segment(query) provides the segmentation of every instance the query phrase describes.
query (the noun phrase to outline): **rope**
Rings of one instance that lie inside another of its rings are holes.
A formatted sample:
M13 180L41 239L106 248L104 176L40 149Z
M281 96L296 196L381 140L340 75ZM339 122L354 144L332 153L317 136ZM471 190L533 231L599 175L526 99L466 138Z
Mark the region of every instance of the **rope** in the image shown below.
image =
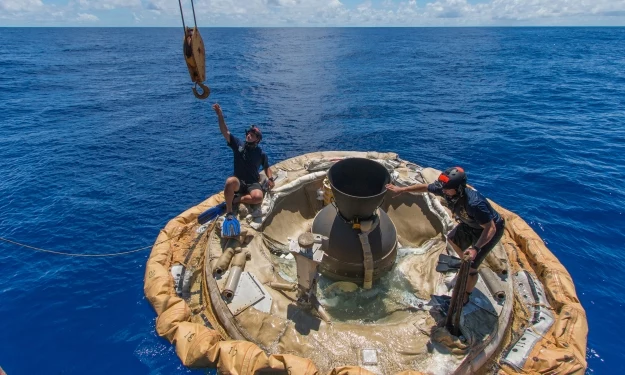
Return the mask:
M59 255L71 256L78 257L109 257L116 256L125 255L142 251L148 249L152 248L152 247L172 240L173 237L163 241L156 243L152 245L128 251L121 252L117 253L97 254L81 254L62 252L44 249L28 245L0 237L0 241L2 241L16 245L22 247L27 248L38 251L43 252Z
M191 0L192 10L194 21L195 28L197 29L197 25L195 13L194 7L193 0Z
M181 15L183 27L185 37L186 39L186 28L184 20L183 12L181 2L181 0L179 0L180 13Z

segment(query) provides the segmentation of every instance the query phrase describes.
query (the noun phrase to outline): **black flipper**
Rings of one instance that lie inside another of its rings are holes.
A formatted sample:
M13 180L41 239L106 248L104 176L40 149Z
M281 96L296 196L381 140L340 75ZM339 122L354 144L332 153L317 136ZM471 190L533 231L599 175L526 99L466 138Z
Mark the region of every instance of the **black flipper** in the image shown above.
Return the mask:
M436 271L442 273L457 271L460 267L462 260L459 258L451 256L444 254L440 254L438 262L436 267Z
M226 204L227 203L223 202L215 206L210 208L202 213L198 216L197 220L200 225L202 225L216 218L224 213L226 209Z

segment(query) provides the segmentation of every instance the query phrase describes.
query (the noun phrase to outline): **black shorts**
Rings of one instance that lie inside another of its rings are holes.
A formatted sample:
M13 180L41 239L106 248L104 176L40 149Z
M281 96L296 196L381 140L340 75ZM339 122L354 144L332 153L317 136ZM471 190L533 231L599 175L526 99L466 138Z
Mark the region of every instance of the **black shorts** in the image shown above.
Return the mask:
M259 182L249 184L241 180L239 180L240 185L239 190L235 191L235 195L240 197L243 196L250 194L252 190L256 190L257 189L262 191L262 188Z
M454 237L450 240L464 251L469 247L474 246L480 237L483 231L483 228L474 228L464 223L461 223L456 227ZM504 232L505 223L503 218L496 223L496 232L492 239L485 245L481 248L472 264L472 268L477 269L488 254L500 240Z

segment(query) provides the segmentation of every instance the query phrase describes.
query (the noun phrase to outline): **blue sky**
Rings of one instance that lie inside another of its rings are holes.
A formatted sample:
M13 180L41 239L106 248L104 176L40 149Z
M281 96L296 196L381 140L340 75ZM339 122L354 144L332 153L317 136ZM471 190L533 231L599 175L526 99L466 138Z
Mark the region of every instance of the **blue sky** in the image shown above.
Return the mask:
M194 0L199 26L523 26L625 26L625 0L400 0ZM0 26L175 26L180 26L178 0L0 0ZM183 0L183 5L190 19L190 0Z

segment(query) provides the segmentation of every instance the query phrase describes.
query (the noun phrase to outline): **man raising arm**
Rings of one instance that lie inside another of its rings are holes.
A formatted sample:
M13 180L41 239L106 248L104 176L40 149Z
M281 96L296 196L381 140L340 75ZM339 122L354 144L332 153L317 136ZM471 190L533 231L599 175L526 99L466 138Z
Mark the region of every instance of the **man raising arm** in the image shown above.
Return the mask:
M233 214L233 205L240 203L253 205L261 203L263 199L263 191L260 182L259 170L262 166L268 179L268 187L273 189L274 183L267 156L259 145L262 139L262 134L258 126L252 125L245 131L245 142L230 133L225 121L222 110L219 104L214 104L213 108L218 116L219 128L228 145L233 151L234 174L225 181L224 194L226 202L226 221L236 223L232 226L224 226L222 235L227 237L232 236L237 236L240 229L237 219Z

